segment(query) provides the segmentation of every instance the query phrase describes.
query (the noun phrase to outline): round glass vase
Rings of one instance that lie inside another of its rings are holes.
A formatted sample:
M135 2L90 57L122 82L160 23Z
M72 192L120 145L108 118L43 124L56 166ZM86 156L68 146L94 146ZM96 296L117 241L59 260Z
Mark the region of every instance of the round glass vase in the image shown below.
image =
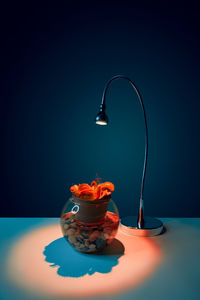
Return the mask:
M91 201L82 199L72 196L67 202L64 207L61 216L60 222L63 234L69 244L75 249L81 252L88 253L92 253L96 252L101 251L104 247L112 242L117 232L119 225L119 215L118 210L114 202L109 195L101 199Z

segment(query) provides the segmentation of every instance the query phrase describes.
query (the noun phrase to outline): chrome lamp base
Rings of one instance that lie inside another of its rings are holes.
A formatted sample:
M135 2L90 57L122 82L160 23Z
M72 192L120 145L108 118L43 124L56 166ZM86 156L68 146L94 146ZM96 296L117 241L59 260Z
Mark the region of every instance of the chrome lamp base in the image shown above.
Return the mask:
M163 231L163 223L159 220L155 218L149 217L144 217L144 222L142 228L138 228L138 217L134 216L127 216L129 217L125 217L120 220L120 227L121 231L127 234L132 236L149 237L153 236L158 235Z

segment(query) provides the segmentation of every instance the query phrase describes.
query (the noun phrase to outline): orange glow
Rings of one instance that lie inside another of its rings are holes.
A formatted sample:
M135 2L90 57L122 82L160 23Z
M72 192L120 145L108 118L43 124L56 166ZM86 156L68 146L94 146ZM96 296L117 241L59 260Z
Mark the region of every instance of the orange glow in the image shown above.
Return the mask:
M127 289L133 289L144 281L155 271L161 260L161 252L157 245L153 242L153 239L142 237L134 237L126 235L119 230L116 237L125 247L124 255L119 258L117 265L112 268L111 272L107 273L95 273L92 275L87 274L81 277L64 277L57 274L58 266L50 267L50 264L45 261L45 257L43 253L45 247L53 241L62 237L60 226L56 224L39 228L23 236L12 248L7 261L7 276L12 282L24 289L30 293L51 297L85 297L109 295L115 294L123 291Z

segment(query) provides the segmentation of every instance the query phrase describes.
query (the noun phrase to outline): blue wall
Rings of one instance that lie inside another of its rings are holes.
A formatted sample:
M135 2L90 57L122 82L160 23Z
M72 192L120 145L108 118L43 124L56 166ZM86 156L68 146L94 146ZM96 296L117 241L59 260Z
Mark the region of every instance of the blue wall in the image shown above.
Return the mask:
M128 83L122 80L113 83L108 93L107 110L110 121L108 128L94 125L94 118L97 113L105 83L112 75L125 74L133 79L141 92L146 108L149 127L150 144L145 191L145 213L154 216L167 217L200 216L199 191L199 80L200 21L197 8L175 5L143 5L132 2L120 4L116 2L93 4L70 4L66 0L66 5L45 7L17 6L3 8L2 31L1 38L3 42L2 52L1 127L2 131L1 144L1 216L59 216L63 205L70 194L69 189L72 184L91 181L98 175L102 180L114 182L116 189L112 196L118 207L121 216L137 213L144 152L144 127L141 110L136 96Z

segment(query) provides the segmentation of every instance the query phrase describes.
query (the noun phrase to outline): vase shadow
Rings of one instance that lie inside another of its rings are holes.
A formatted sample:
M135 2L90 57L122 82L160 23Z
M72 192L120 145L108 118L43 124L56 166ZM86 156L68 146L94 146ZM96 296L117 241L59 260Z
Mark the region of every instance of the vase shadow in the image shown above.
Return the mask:
M91 275L96 272L103 273L107 273L111 272L112 268L118 264L118 260L124 253L124 246L120 241L116 239L102 251L98 253L93 254L81 253L73 249L66 241L64 237L55 240L46 246L43 252L46 262L51 263L50 267L58 267L57 274L64 277L79 277L83 276L87 274Z

